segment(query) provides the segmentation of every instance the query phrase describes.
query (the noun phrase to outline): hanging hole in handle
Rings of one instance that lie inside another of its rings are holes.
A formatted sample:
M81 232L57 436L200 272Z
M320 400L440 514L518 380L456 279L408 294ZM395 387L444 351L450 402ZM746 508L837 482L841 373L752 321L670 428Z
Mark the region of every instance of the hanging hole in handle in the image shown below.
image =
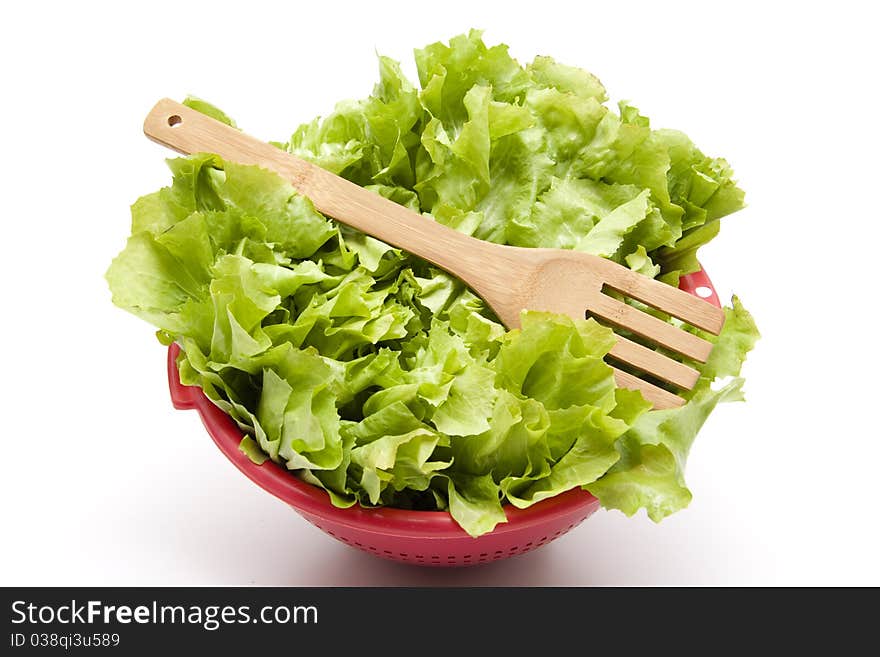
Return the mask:
M182 118L178 115L173 115L168 117L167 122L170 127L176 127L182 123Z
M713 293L711 288L704 286L700 286L695 289L696 295L700 297L705 299L711 297Z

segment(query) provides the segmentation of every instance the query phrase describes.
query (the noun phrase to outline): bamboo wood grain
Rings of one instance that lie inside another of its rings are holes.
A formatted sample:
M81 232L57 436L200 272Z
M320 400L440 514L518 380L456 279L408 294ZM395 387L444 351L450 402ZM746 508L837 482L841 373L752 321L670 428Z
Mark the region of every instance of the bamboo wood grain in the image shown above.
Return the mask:
M620 370L616 368L613 368L616 385L619 387L639 390L646 399L652 403L655 409L661 409L674 408L680 406L683 402L682 398L664 389L654 385L626 372Z
M696 383L700 373L693 368L673 360L655 351L621 336L617 336L618 342L609 353L611 357L631 365L644 372L651 372L661 379L684 389L691 389Z
M508 328L518 328L522 309L553 311L581 319L588 313L692 359L706 361L713 344L602 293L606 286L716 335L724 322L724 312L703 300L597 256L567 250L522 248L493 244L464 235L314 165L171 100L163 99L151 110L144 123L144 134L158 143L184 154L210 152L230 161L263 167L282 175L322 213L371 236L423 258L459 278L484 299ZM696 370L620 336L610 356L683 389L691 389L699 376ZM683 398L615 367L615 376L619 386L637 389L657 408L669 408L683 404Z

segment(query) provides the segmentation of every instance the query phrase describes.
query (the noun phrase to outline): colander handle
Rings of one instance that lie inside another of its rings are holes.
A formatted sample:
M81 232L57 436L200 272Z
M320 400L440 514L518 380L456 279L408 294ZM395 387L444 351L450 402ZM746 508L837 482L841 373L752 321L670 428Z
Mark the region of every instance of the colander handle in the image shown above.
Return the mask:
M723 307L719 296L712 282L702 268L696 272L680 277L679 288L701 298L713 305L719 308Z
M177 363L177 359L180 349L177 344L173 344L168 348L167 365L167 372L170 395L173 407L178 410L188 410L196 407L197 394L200 389L196 386L185 386L180 381Z

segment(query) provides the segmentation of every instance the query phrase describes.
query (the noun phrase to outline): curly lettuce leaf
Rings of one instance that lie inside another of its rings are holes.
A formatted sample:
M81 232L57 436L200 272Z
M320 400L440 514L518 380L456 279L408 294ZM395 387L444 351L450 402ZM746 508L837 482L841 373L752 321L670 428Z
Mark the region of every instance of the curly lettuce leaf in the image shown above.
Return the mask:
M743 400L742 389L744 381L739 375L747 354L760 336L754 321L735 296L726 311L725 324L707 363L702 367L700 380L693 390L685 394L689 402L680 408L655 411L642 415L616 444L620 459L601 480L586 486L606 508L616 508L630 516L643 507L651 519L657 521L687 506L692 498L684 479L687 457L696 436L717 403ZM713 388L713 382L727 380L717 389Z

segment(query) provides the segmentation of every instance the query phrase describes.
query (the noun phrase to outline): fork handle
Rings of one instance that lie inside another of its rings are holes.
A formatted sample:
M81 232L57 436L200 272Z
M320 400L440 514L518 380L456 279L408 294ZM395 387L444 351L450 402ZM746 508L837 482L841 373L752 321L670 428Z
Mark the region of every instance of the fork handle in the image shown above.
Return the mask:
M425 217L336 175L168 98L158 101L144 121L144 132L151 140L184 154L201 152L214 153L229 161L259 166L274 171L286 179L322 213L369 235L421 257L465 280L478 273L479 262L485 257L485 247L478 241ZM466 257L469 251L480 252L478 257Z

